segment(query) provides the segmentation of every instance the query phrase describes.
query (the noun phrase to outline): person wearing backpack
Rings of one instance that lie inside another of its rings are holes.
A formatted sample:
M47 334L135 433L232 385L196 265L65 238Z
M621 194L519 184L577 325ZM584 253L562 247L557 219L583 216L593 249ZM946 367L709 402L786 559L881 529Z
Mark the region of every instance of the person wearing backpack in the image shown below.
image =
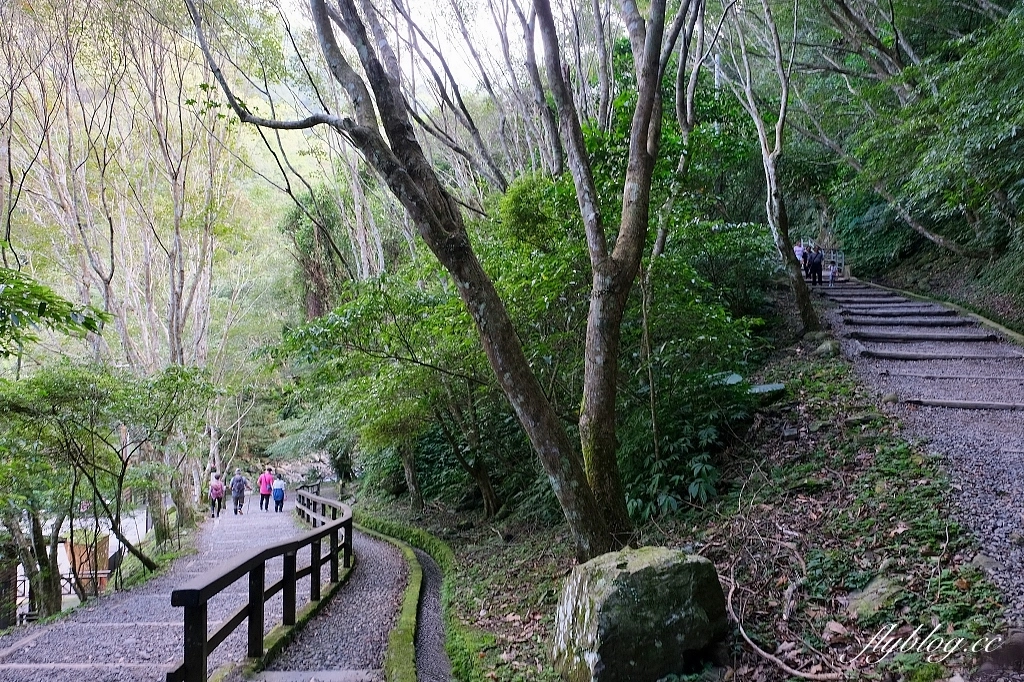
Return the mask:
M245 500L245 492L247 488L251 490L251 486L246 478L242 474L241 469L236 469L234 477L231 480L230 485L235 515L239 515L244 514L242 510Z
M812 286L817 285L822 285L823 261L824 257L820 247L815 246L810 257L810 273L812 282Z
M223 508L225 488L224 484L221 480L221 474L215 473L212 481L211 481L209 494L210 498L211 518L215 518L219 517L220 512Z
M283 511L285 496L286 483L283 479L281 474L277 474L275 479L272 484L272 493L275 506L275 512L279 512Z

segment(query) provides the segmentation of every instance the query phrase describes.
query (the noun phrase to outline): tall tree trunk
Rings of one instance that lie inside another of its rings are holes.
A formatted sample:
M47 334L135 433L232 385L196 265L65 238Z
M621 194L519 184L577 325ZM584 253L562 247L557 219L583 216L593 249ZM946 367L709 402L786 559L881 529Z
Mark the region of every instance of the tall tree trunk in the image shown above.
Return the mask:
M617 377L621 327L625 304L630 287L617 287L613 273L595 270L586 334L583 399L579 423L581 446L588 481L613 533L619 536L628 535L631 529L617 461L618 442L616 432Z
M38 614L41 619L61 612L62 599L59 568L57 562L55 537L53 541L53 553L48 552L47 538L43 531L40 515L36 510L28 510L29 521L31 528L31 536L26 536L22 528L20 518L12 514L5 514L2 521L14 541L21 562L32 590ZM63 523L64 517L62 514L54 523L58 532Z
M63 513L54 519L51 533L48 539L44 532L41 517L38 512L32 511L29 516L32 524L34 549L40 568L40 584L45 585L45 600L41 602L41 613L44 606L48 614L60 613L62 606L62 596L61 579L57 557L57 548L60 530L63 524L64 518Z
M559 121L568 152L567 156L587 237L592 273L592 285L585 346L584 385L580 424L581 446L588 480L611 532L620 542L626 539L631 529L617 461L616 414L618 360L622 320L628 296L639 269L648 229L652 175L661 137L660 61L664 28L665 2L652 2L648 27L635 6L623 4L633 49L638 87L637 105L633 113L618 232L612 249L597 204L597 192L578 114L561 68L556 26L548 1L534 0L545 52L548 79L559 115Z
M196 522L196 518L195 509L190 492L184 484L184 478L185 474L177 471L171 483L171 495L176 511L176 528L190 528L195 526Z
M598 109L598 123L601 130L607 132L610 128L611 104L611 85L610 50L605 35L604 18L601 8L601 0L592 0L592 9L595 24L594 28L595 32L594 38L598 55L598 70L599 86Z
M777 169L773 156L764 164L767 192L766 211L774 242L784 265L793 290L804 331L815 331L821 329L819 319L811 301L810 292L803 275L801 264L797 261L789 233L789 222L784 200L779 183Z
M535 33L535 13L531 12L528 18L516 0L511 0L512 5L521 23L526 51L525 56L525 64L530 82L535 108L543 123L548 145L549 172L554 176L561 175L565 167L565 154L560 136L555 113L546 100L543 84L537 63L534 37Z
M414 450L412 445L404 444L399 447L399 452L403 467L404 475L410 496L410 507L412 512L417 513L422 512L424 505L423 498L416 471Z
M791 50L789 57L784 54L781 37L768 0L761 0L762 16L752 21L754 25L765 29L768 37L764 39L774 63L774 71L780 87L779 104L771 136L754 93L754 86L744 21L755 12L734 13L734 25L741 59L738 63L733 53L732 60L739 82L740 90L733 84L737 100L749 115L757 130L766 187L766 216L777 248L790 280L804 331L820 330L820 323L810 299L809 291L794 253L789 234L789 223L778 175L778 163L784 149L784 131L788 113L791 72L797 39L794 35L789 46Z
M161 545L170 539L171 533L169 518L164 502L164 490L161 488L154 490L148 490L146 494L147 506L153 526L154 538L157 544Z
M148 489L146 493L147 509L153 525L154 537L157 545L162 545L170 539L171 531L169 517L165 503L165 486L161 485L154 489ZM143 460L159 464L158 450L148 441L143 443L141 448ZM122 437L127 438L127 434Z
M500 499L495 491L490 478L488 469L484 463L480 453L477 453L474 462L471 475L482 495L484 506L484 513L486 518L491 518L497 514L501 507Z
M460 412L453 396L449 393L451 401L450 410L453 419L463 431L470 452L473 456L472 462L463 454L461 446L439 410L434 410L435 418L442 431L454 457L462 469L472 478L480 493L484 503L485 517L490 518L495 515L500 508L500 499L493 487L486 464L475 421L473 425L466 424L464 416ZM472 402L472 387L468 387Z
M588 559L611 549L616 544L559 417L548 400L522 348L516 330L501 299L471 247L460 206L445 189L417 139L404 95L390 80L373 47L352 0L338 0L336 17L323 0L311 0L312 18L319 42L334 78L347 90L356 117L343 119L327 114L315 114L298 127L326 124L345 134L377 171L409 213L421 237L452 278L480 336L481 343L496 378L535 449L565 515L580 558ZM273 127L297 127L254 116L239 104L213 58L202 31L201 19L192 0L186 0L203 50L234 112L244 122ZM365 82L347 62L333 31L336 22L352 43L366 75Z

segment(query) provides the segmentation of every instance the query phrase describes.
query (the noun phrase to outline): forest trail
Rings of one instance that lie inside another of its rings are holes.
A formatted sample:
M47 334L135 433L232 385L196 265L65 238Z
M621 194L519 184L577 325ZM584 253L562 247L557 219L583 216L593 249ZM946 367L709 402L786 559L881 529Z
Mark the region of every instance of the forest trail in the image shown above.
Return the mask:
M1024 573L1024 416L1024 350L973 318L939 303L914 300L881 288L854 281L840 286L819 288L818 293L836 305L825 313L861 380L877 393L885 413L901 421L906 435L926 441L930 451L943 456L958 514L955 521L970 529L981 547L972 562L986 573L1001 589L1008 621L1019 626L1024 624L1024 585L1018 577Z
M197 553L177 559L167 572L138 587L94 600L50 624L31 624L13 629L0 637L0 682L160 682L181 658L183 650L183 610L171 606L171 592L185 582L236 555L269 545L304 531L293 511L293 501L288 500L283 513L259 510L259 497L250 500L246 512L239 517L227 510L217 519L207 519L198 532ZM400 603L405 581L405 564L401 554L390 544L355 534L356 567L352 576L333 601L357 605L332 620L330 606L306 627L342 633L348 644L340 654L330 639L320 645L330 653L329 668L357 668L348 679L382 680L383 652ZM209 602L210 631L247 599L247 583L244 577ZM209 656L210 670L245 657L245 627L239 627ZM282 598L279 592L266 606L266 632L281 621ZM266 570L268 583L281 578L281 562L271 562ZM308 577L299 582L298 594L308 594ZM308 665L298 669L319 669ZM312 656L310 662L324 657Z

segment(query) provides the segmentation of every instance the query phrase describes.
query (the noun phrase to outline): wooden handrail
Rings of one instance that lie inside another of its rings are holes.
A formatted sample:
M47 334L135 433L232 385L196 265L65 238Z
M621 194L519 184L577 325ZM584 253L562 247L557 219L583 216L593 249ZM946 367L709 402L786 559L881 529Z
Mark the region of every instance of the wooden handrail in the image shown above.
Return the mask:
M296 489L298 491L304 491L320 496L321 480L317 480L312 482L299 484Z
M184 659L166 675L166 682L206 682L208 674L208 656L244 621L248 620L247 656L254 658L263 657L265 602L280 591L284 594L283 625L294 625L296 614L296 582L310 575L310 601L319 601L321 593L320 568L327 561L330 565L329 583L337 583L339 579L339 551L342 555L341 563L347 568L351 566L352 548L352 512L348 506L300 489L296 494L296 511L313 529L297 537L235 558L191 580L171 593L172 606L184 607ZM210 599L247 574L249 579L248 602L230 615L216 632L208 633L207 605ZM267 562L281 556L283 564L283 578L267 588L265 584ZM296 569L297 553L306 546L310 548L310 564L300 570ZM321 542L327 536L331 548L325 558L321 552Z

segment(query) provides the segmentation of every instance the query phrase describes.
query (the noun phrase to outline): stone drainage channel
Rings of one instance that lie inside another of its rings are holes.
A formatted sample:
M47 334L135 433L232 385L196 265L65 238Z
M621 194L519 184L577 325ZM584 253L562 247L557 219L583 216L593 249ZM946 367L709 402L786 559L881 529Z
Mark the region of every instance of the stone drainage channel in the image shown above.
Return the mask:
M197 554L182 557L165 573L136 588L90 601L49 624L28 624L0 634L0 682L163 682L166 672L175 666L183 654L183 612L171 606L170 591L237 554L272 545L304 530L288 501L284 513L262 511L253 502L245 515L222 514L219 519L207 519L198 531ZM384 680L383 663L389 634L397 620L409 571L401 550L390 543L356 532L354 536L355 569L335 596L296 636L294 641L256 679L277 682L317 679L323 682L356 682ZM417 654L417 667L426 670L448 669L440 616L421 616L421 630L416 639L434 643ZM248 598L245 577L210 601L209 614L211 632ZM223 642L209 657L210 671L244 659L246 644L244 624ZM281 621L281 593L267 603L265 631L269 631ZM424 579L422 601L430 602L431 589L440 594L440 576L432 583ZM281 566L278 561L268 565L267 584L280 578ZM298 585L298 593L308 595L308 577Z
M836 304L825 311L846 356L850 358L861 381L875 392L885 413L902 422L905 436L926 441L929 450L944 457L960 522L971 530L982 548L972 560L1000 587L1010 627L1024 628L1024 476L1024 348L1019 345L1024 339L983 319L946 305L854 281L841 286L819 288L818 293Z

